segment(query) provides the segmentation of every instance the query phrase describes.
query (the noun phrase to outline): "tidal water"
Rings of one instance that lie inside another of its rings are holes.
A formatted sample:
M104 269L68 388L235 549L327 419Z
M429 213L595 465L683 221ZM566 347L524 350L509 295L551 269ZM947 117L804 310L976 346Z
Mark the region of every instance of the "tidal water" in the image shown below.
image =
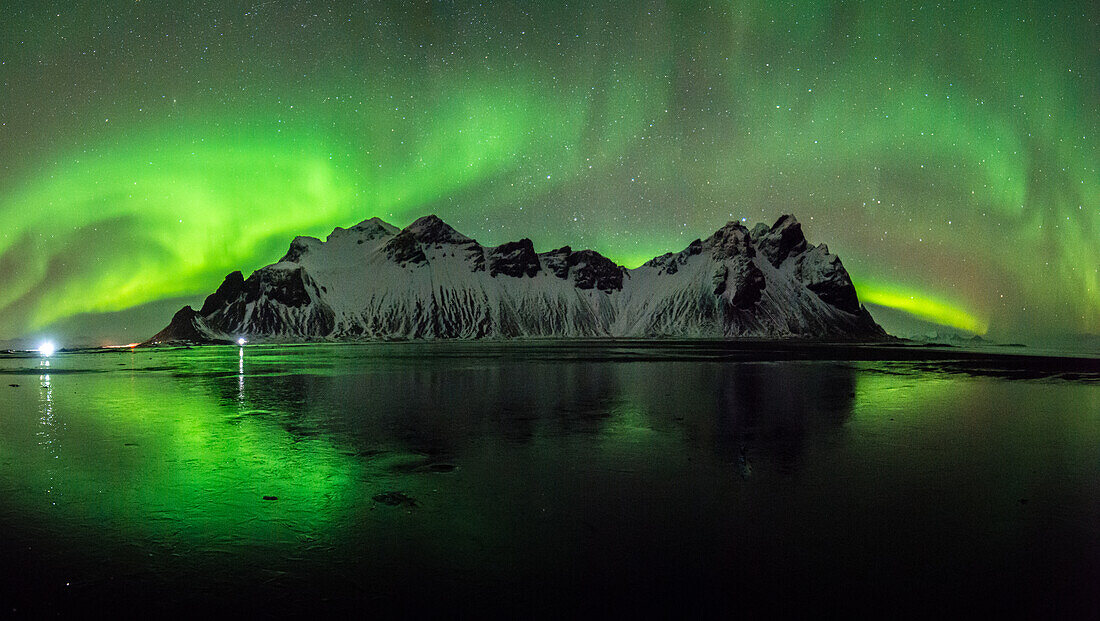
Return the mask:
M264 615L317 612L506 614L547 618L564 613L733 615L740 612L899 613L993 612L1011 616L1100 616L1100 362L1094 358L1042 358L929 349L678 342L427 343L222 347L0 356L0 613L63 614L101 609L123 614L229 610Z

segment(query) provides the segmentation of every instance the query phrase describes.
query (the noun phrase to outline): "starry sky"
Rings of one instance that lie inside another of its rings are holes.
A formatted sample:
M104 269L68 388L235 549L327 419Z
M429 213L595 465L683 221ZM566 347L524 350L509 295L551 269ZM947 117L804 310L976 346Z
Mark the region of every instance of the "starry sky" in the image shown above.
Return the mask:
M197 302L235 268L247 272L278 259L296 234L320 235L376 215L400 227L431 212L487 245L529 236L540 251L560 246L593 247L629 267L708 235L728 220L767 221L794 212L812 242L824 241L843 258L861 297L888 328L903 332L905 319L1009 339L1100 331L1100 5L1089 1L936 3L772 1L686 2L186 2L6 2L0 26L0 338L64 331L111 332L110 327L160 328L182 302Z

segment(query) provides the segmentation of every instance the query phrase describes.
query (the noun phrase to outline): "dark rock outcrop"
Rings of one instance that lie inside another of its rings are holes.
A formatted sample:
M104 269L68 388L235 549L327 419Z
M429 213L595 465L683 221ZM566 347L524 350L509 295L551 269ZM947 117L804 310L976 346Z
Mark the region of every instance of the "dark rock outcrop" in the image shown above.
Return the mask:
M748 229L739 223L735 222L729 222L717 231L701 245L701 249L708 249L712 251L715 258L720 260L740 256L744 256L750 259L756 255Z
M797 278L809 289L825 302L848 313L859 313L860 306L855 288L848 273L842 264L838 256L829 254L827 246L821 244L800 257L796 273Z
M234 297L225 300L221 306L209 312L200 312L205 323L210 328L229 335L248 334L261 336L285 333L288 324L293 325L300 336L326 335L335 327L335 316L331 308L321 300L322 294L318 285L302 266L292 269L277 269L268 267L256 271L242 284Z
M789 257L800 253L806 250L807 244L800 224L792 215L785 215L780 217L767 233L761 234L756 242L760 251L769 261L772 265L778 267Z
M530 239L525 238L515 242L509 242L488 251L490 276L501 274L513 277L519 277L523 276L534 277L541 269L539 258Z
M715 277L715 297L722 296L727 290L732 292L729 301L734 308L743 309L753 308L760 299L766 284L764 275L759 268L754 265L748 257L741 255L721 267Z
M225 307L232 301L239 297L244 286L244 280L242 272L238 271L234 271L226 276L222 283L215 292L206 298L202 307L198 312L199 315L207 316Z
M685 264L690 257L700 254L703 250L703 243L701 239L697 238L689 244L689 246L679 253L667 253L654 258L643 265L657 268L663 274L674 274L678 272L681 265Z
M210 344L228 341L212 338L207 331L201 328L202 318L191 306L185 306L176 313L167 327L146 341L141 345L173 345Z
M580 290L595 289L606 292L622 290L625 269L593 250L573 251L569 246L565 247L539 255L545 260L548 269L556 276L564 280L571 279Z

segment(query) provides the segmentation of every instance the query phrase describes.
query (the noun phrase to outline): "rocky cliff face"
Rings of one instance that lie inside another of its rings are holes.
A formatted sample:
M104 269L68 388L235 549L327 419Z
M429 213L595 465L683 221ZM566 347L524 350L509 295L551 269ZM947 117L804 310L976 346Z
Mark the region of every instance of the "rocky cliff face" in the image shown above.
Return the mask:
M197 312L185 307L148 344L226 341L242 338L274 341L419 338L474 338L535 336L596 337L602 336L793 337L824 339L878 339L887 336L859 303L854 286L840 261L825 245L811 246L794 216L782 216L773 226L757 225L752 231L732 221L705 240L695 240L681 252L662 255L630 271L592 250L559 249L537 254L529 238L486 248L434 216L425 216L402 230L374 218L347 229L338 228L325 240L297 237L281 261L260 269L245 279L240 272L232 272Z

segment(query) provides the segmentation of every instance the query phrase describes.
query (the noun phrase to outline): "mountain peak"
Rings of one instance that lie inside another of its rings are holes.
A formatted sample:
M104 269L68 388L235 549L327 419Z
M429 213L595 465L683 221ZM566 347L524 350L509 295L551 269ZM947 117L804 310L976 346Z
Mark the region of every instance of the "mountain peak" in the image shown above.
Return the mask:
M198 314L203 316L211 314L228 303L232 299L238 296L244 285L245 280L241 271L234 271L227 275L217 290L206 298L203 305Z
M372 217L346 229L342 227L336 227L328 237L326 242L352 236L361 243L367 241L397 234L400 230L396 227L391 225L376 217Z
M287 252L280 260L280 262L285 262L298 263L302 256L325 243L316 238L305 236L298 236L292 242Z
M357 224L349 230L372 233L377 232L388 235L393 235L398 233L400 229L388 223L377 217L372 217Z
M465 243L473 240L460 233L437 216L432 214L418 219L400 232L409 234L418 241L425 243Z
M790 256L799 254L806 250L807 242L799 222L792 214L781 215L768 231L764 233L756 240L759 249L774 267L778 267Z
M376 216L367 219L359 223L351 228L363 228L369 226L378 226L396 231L399 229Z
M730 221L702 243L705 249L713 249L717 258L727 258L739 255L743 255L751 259L755 254L748 229L736 221Z
M800 228L800 224L796 217L792 214L782 214L771 227L773 231L796 226Z

